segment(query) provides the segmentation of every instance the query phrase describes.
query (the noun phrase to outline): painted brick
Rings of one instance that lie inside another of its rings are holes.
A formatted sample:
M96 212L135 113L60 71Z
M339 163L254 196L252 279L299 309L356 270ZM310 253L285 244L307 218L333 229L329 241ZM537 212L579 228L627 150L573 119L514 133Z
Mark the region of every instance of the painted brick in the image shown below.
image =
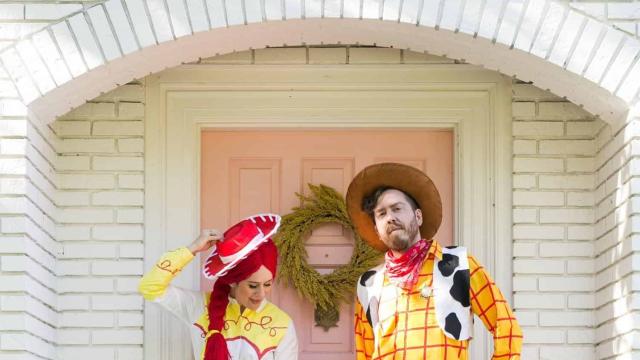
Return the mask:
M567 263L567 272L570 274L594 274L594 264L593 260L589 259L590 260L569 260Z
M537 152L537 141L533 140L515 140L513 143L513 153L517 155L521 154L523 155L536 154Z
M513 229L513 237L516 239L530 239L535 240L542 239L546 239L550 240L555 239L563 239L564 235L564 229L562 226L540 225L515 225Z
M563 277L542 277L538 280L539 282L539 289L542 291L594 291L594 279L590 277L575 277L565 276Z
M559 136L564 136L564 124L561 122L551 122L529 121L513 121L513 127L512 132L514 136L532 136L536 137Z
M537 209L513 209L513 222L516 223L536 223L538 219L537 213Z
M564 197L564 193L560 192L540 191L514 191L513 196L513 204L517 206L563 206L565 201Z
M541 326L593 326L593 313L589 311L565 311L561 312L551 311L546 312L541 312L539 315L539 321Z
M144 152L144 140L137 138L130 138L125 139L117 139L117 145L118 151L124 153L129 152L140 153Z
M548 260L526 259L514 259L514 273L521 274L563 274L565 271L565 265L564 261L558 260Z
M533 257L537 255L538 251L538 242L523 242L517 241L519 242L514 242L513 249L513 257Z
M142 344L143 340L143 332L140 330L93 330L92 333L92 340L93 344L112 344L116 345L125 344Z
M566 125L567 136L583 136L590 137L594 136L597 131L600 127L600 123L597 121L582 121L578 122L567 122Z
M537 277L533 276L522 276L518 275L514 276L513 287L513 292L532 292L537 291ZM521 308L518 304L517 308ZM520 295L526 295L524 294L517 294Z
M114 315L110 312L96 312L92 313L86 312L63 312L60 316L60 327L79 328L113 327L114 323Z
M595 308L595 299L592 293L587 294L576 294L568 296L568 307L571 309L584 309L586 310Z
M138 295L96 295L91 297L92 305L92 309L97 310L142 310L143 306L143 300L142 296Z
M575 154L577 155L590 154L594 153L594 144L592 140L541 140L539 143L539 154L552 154L556 155L561 154Z
M126 171L133 171L137 170L140 171L144 169L143 157L108 157L95 156L93 159L93 166L92 164L94 170L103 170Z
M85 295L59 295L58 300L57 309L61 311L70 310L89 310L89 303L90 297Z
M59 329L57 332L58 344L63 345L88 345L90 341L90 333L85 330L77 330Z
M143 258L144 256L144 248L143 244L122 244L119 248L119 257L122 258Z
M88 119L111 119L115 118L115 104L110 102L102 102L98 103L87 103L71 111L59 119L65 120L69 119L73 120Z
M120 102L118 105L118 117L122 119L142 119L145 113L144 108L144 104L133 102Z
M73 275L90 275L90 263L86 261L77 261L59 260L56 265L57 274L60 276Z
M119 188L124 189L144 189L144 175L126 174L119 174L118 177L118 184Z
M594 330L590 329L583 330L567 330L567 342L570 344L591 344L595 343L595 334Z
M96 136L104 136L133 135L144 135L144 123L141 121L98 121L93 123L93 127L92 134Z
M591 175L539 175L539 184L540 188L547 189L584 189L586 190L594 188L594 177Z
M112 139L64 139L58 142L57 149L60 153L111 153L115 151L115 141Z
M142 226L138 225L95 225L92 231L92 235L95 240L143 240L143 230Z
M130 206L143 205L144 201L144 194L139 191L107 191L103 192L97 192L92 194L92 199L91 201L93 205L122 206Z
M593 347L589 346L585 347L565 346L566 347L558 346L545 346L540 348L540 359L578 359L585 360L594 359L594 351Z
M113 210L109 209L102 209L80 208L75 209L69 208L64 209L60 209L57 218L60 223L81 223L85 224L94 223L112 223L114 218Z
M590 158L573 158L567 159L567 172L593 172L595 168L594 162L594 158L588 157Z
M143 102L145 94L144 86L140 84L132 83L122 85L94 99L95 101L100 102L118 102L122 101L129 102Z
M117 323L119 327L139 327L143 326L144 322L144 318L142 314L137 312L122 312L117 314Z
M564 171L564 162L562 159L552 158L515 158L513 162L513 171L521 173L536 173L540 172L544 173L553 172L560 172Z
M531 84L517 83L512 85L513 100L517 102L525 100L546 101L558 101L563 99L548 91L539 88Z
M536 104L533 102L513 102L512 105L512 117L519 119L531 119L535 118L536 112Z
M64 225L56 227L56 238L60 241L79 240L81 241L90 239L90 226L86 225Z
M28 146L26 139L0 139L0 153L4 155L26 155Z
M125 277L121 277L116 280L116 290L120 293L133 293L138 294L138 286L140 281L140 277L131 277L127 278Z
M514 307L521 309L563 309L565 306L566 300L564 295L546 294L518 294L520 293L514 295Z
M144 355L143 348L138 346L139 347L131 347L119 346L117 350L117 355L119 359L138 360L142 360L144 359Z
M60 191L54 194L54 201L56 205L61 206L85 206L90 204L90 193L82 191Z
M68 170L88 170L90 167L90 156L59 156L56 160L55 166L57 170L63 171Z
M570 240L593 240L593 226L567 226L567 238Z
M8 120L2 119L0 122L0 134L5 137L27 136L27 121L23 120Z
M91 122L87 121L55 121L51 126L52 130L60 137L73 136L88 136L91 132Z
M112 360L116 359L115 348L105 347L97 347L93 346L89 347L73 346L59 346L57 354L58 354L58 358L68 360L81 360L85 359L100 360Z
M144 222L144 209L117 209L117 217L116 221L119 223L128 224L136 224Z
M540 223L578 223L589 224L593 222L594 218L593 210L589 209L540 209Z
M594 202L593 193L591 192L568 192L567 195L567 206L593 206Z
M61 258L70 259L74 258L78 259L95 258L114 258L116 255L116 251L117 247L115 245L105 244L90 244L80 243L82 244L65 243L63 247L63 253L61 254Z
M529 189L537 187L537 177L534 175L524 175L516 174L518 175L513 175L512 181L513 183L513 187L516 189Z
M542 329L530 328L523 328L523 333L526 333L526 336L523 340L524 343L539 344L561 344L565 342L565 331L561 330Z
M142 261L132 260L122 260L120 261L97 261L93 262L92 267L92 273L95 275L143 275L143 265Z
M57 180L57 184L60 189L112 189L115 185L115 179L113 175L107 174L58 174Z
M551 120L557 119L560 120L576 120L591 119L592 115L587 112L580 107L572 103L566 102L540 102L538 105L538 119Z

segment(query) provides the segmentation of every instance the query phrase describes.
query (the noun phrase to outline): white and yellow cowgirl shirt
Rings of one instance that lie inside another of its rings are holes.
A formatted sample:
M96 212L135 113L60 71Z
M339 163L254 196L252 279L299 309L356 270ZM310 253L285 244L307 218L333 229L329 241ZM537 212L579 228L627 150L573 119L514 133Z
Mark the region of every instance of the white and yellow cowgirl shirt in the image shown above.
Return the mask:
M298 348L295 328L289 316L275 305L265 300L255 311L247 308L241 313L240 306L234 299L230 298L225 315L222 333L226 340L231 359L236 360L295 360L298 356ZM148 300L158 304L172 313L189 325L195 359L202 359L209 322L207 307L211 292L201 292L183 289L169 285L171 281L187 264L193 260L194 256L187 248L181 248L164 254L154 267L144 275L139 286L140 293Z

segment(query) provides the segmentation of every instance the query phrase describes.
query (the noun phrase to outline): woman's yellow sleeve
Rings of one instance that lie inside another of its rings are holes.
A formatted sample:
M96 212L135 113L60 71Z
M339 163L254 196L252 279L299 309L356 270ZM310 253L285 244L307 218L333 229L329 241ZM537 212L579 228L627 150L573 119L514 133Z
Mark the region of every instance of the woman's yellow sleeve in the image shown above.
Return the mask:
M186 247L165 253L155 265L142 278L139 284L138 290L142 294L144 298L151 301L163 295L165 291L173 279L187 264L193 260L194 255Z

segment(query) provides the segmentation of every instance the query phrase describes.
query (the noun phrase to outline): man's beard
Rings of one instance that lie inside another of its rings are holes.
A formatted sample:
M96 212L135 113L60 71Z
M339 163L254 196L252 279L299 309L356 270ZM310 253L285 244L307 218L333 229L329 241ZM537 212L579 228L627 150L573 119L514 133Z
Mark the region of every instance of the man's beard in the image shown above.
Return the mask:
M395 251L404 251L412 245L414 240L419 232L419 227L415 218L410 221L408 229L404 226L400 227L400 230L391 232L388 236L389 244L388 246Z

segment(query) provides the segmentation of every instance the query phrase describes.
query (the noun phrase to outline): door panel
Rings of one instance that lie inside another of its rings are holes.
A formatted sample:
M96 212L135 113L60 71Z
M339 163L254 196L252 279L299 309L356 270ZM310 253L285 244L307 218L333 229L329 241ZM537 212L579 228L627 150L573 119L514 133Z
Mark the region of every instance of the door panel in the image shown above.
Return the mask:
M390 161L405 163L427 172L440 191L443 201L443 224L435 237L445 245L453 244L453 135L451 131L429 130L386 130L278 131L203 131L201 139L201 227L206 228L212 227L223 230L244 217L258 213L269 212L285 214L300 203L295 193L309 194L308 183L329 185L344 195L353 176L364 167L374 163ZM342 304L340 311L340 321L337 327L326 331L313 325L313 306L299 298L295 290L279 284L272 291L271 300L291 316L297 328L301 360L326 359L328 354L334 359L353 359L353 304ZM326 224L313 230L306 242L309 257L308 262L321 273L329 273L338 266L347 263L353 249L353 234L336 224ZM210 283L203 278L202 289L211 289Z

